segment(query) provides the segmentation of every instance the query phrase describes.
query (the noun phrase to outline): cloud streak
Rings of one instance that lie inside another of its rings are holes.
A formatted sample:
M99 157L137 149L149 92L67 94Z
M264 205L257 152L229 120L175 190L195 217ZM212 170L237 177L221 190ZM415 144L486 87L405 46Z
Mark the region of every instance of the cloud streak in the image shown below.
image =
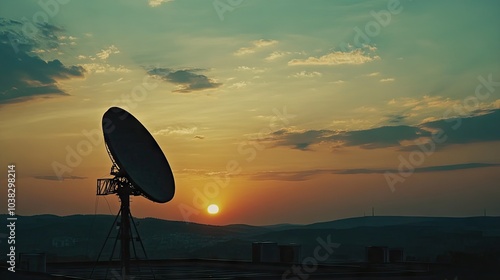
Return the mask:
M380 79L379 81L384 83L396 81L395 80L394 78L382 78L384 79Z
M195 91L199 91L221 87L222 83L218 83L204 75L196 73L203 71L205 69L186 69L176 70L168 68L154 68L146 72L150 75L170 83L177 85L179 87L173 92L185 93L189 93Z
M283 146L306 151L311 150L311 145L322 143L329 143L337 148L342 147L356 146L365 149L372 149L392 147L397 147L401 150L410 150L419 148L415 142L423 140L429 142L433 134L439 132L446 136L446 140L438 146L442 147L454 144L463 144L494 141L500 141L500 129L497 128L500 121L500 109L495 109L480 115L462 118L445 119L426 122L415 126L403 125L384 126L356 131L312 130L301 131L284 129L272 132L264 141L270 142L276 146ZM389 118L389 123L401 123L407 116L397 115ZM414 141L414 145L408 145L408 141Z
M66 180L80 180L87 179L87 177L73 176L65 176L61 177L50 175L43 175L41 176L35 176L32 178L43 180L57 181Z
M293 59L288 62L288 65L292 66L305 65L321 65L325 66L348 65L358 65L363 64L377 60L381 60L379 56L367 54L360 49L345 52L339 51L335 51L325 55L318 57L309 57L305 59Z
M120 52L120 51L116 46L112 45L107 48L100 51L100 52L95 55L102 60L106 60L110 55L115 54L119 54Z
M266 61L272 61L285 56L288 55L292 54L292 52L278 51L274 51L265 58Z
M302 71L295 74L290 76L290 77L299 78L306 78L321 77L322 75L322 73L315 71L310 72L304 71Z
M169 127L164 129L163 129L153 132L153 135L164 135L162 136L169 135L188 135L193 134L197 131L197 127Z
M234 55L239 56L255 53L258 49L265 47L274 45L278 43L278 41L274 40L262 39L258 39L260 40L253 41L251 42L251 46L247 47L242 47L235 52L234 51Z
M260 172L248 175L252 180L263 181L267 180L286 181L304 181L309 180L318 175L325 174L351 175L364 174L383 174L387 172L396 173L400 172L396 169L314 169L310 170L293 171L273 172ZM462 164L443 165L415 168L414 173L420 173L443 172L449 171L473 169L481 168L496 167L500 166L500 164L492 163L460 163Z
M384 148L386 147L399 146L402 141L408 141L415 140L424 136L430 137L431 133L420 128L403 125L397 126L386 126L364 130L352 131L315 130L301 131L302 132L282 130L273 132L270 138L274 141L276 146L289 146L301 150L310 150L311 145L323 142L328 142L333 144L338 147L357 146L366 149Z
M162 5L164 3L174 2L172 1L174 0L148 0L148 5L151 7L158 7Z

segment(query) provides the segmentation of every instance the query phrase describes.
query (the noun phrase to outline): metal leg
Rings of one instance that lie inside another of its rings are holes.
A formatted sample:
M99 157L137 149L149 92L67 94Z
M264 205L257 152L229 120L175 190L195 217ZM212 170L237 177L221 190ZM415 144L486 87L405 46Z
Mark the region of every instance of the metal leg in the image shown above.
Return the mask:
M92 277L96 266L99 261L100 257L109 238L114 227L119 216L121 211L119 211L115 218L115 219L110 229L104 242L103 246L102 246L97 258L96 262L93 267L90 276L91 279ZM115 243L116 245L116 240Z
M139 234L139 232L135 224L135 222L131 214L130 216L131 220L135 230L143 251L144 253L145 259L148 265L151 269L151 272L153 276L153 279L156 279L156 277L153 269L146 252L145 248L143 244L142 239Z

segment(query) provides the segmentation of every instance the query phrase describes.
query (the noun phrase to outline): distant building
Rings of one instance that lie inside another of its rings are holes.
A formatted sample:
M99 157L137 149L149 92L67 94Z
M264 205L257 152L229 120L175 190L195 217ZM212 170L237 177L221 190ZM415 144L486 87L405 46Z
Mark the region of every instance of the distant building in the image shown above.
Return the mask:
M388 247L384 246L370 246L365 248L366 252L366 261L369 263L387 263L389 259L389 256Z
M20 265L19 266L21 270L36 272L46 272L46 254L44 253L20 253L19 256L19 261Z
M62 247L71 247L75 246L76 242L76 238L70 237L54 237L56 238L52 238L52 246L55 247L59 248Z
M280 258L280 253L278 245L276 242L254 242L252 245L252 261L258 263L263 263L267 262L268 263L279 262Z
M393 263L398 262L403 262L404 260L404 250L401 248L390 248L389 251L389 262Z
M389 248L386 246L371 246L366 248L366 261L369 263L386 263L390 262L392 263L399 262L403 262L405 259L404 250L401 248Z
M301 245L297 244L288 244L286 245L279 245L280 261L280 262L285 263L299 263L301 259Z
M413 262L417 261L417 260L416 256L406 256L406 258L405 258L407 262Z

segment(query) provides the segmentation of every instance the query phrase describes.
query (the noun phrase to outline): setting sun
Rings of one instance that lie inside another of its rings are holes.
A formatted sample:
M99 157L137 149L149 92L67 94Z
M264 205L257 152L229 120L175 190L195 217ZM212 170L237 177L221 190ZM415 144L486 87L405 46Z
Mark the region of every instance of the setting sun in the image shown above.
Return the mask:
M208 213L214 215L212 214L217 214L219 212L219 208L216 204L212 204L207 207L207 211Z

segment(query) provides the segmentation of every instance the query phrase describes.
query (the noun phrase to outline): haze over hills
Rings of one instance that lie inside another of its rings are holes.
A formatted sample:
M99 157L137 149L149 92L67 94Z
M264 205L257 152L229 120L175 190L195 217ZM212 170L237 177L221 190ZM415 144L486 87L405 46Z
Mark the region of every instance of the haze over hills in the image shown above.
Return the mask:
M251 243L257 241L272 241L281 244L296 243L302 245L302 257L311 256L320 239L339 245L326 262L364 261L365 246L385 246L403 248L410 259L425 261L435 261L438 256L442 260L448 260L450 251L476 255L500 255L500 217L471 217L467 218L377 216L351 218L305 225L292 225L284 224L272 226L229 225L223 226L216 226L156 219L152 218L134 219L150 259L183 258L203 258L245 260L251 260ZM61 217L52 215L39 215L35 216L19 216L16 225L16 240L17 252L47 252L49 261L95 260L101 248L115 217L108 215L78 215ZM118 231L114 228L101 258L108 259ZM7 244L3 238L0 245L5 251ZM141 245L135 241L137 249ZM4 220L7 215L0 215Z

